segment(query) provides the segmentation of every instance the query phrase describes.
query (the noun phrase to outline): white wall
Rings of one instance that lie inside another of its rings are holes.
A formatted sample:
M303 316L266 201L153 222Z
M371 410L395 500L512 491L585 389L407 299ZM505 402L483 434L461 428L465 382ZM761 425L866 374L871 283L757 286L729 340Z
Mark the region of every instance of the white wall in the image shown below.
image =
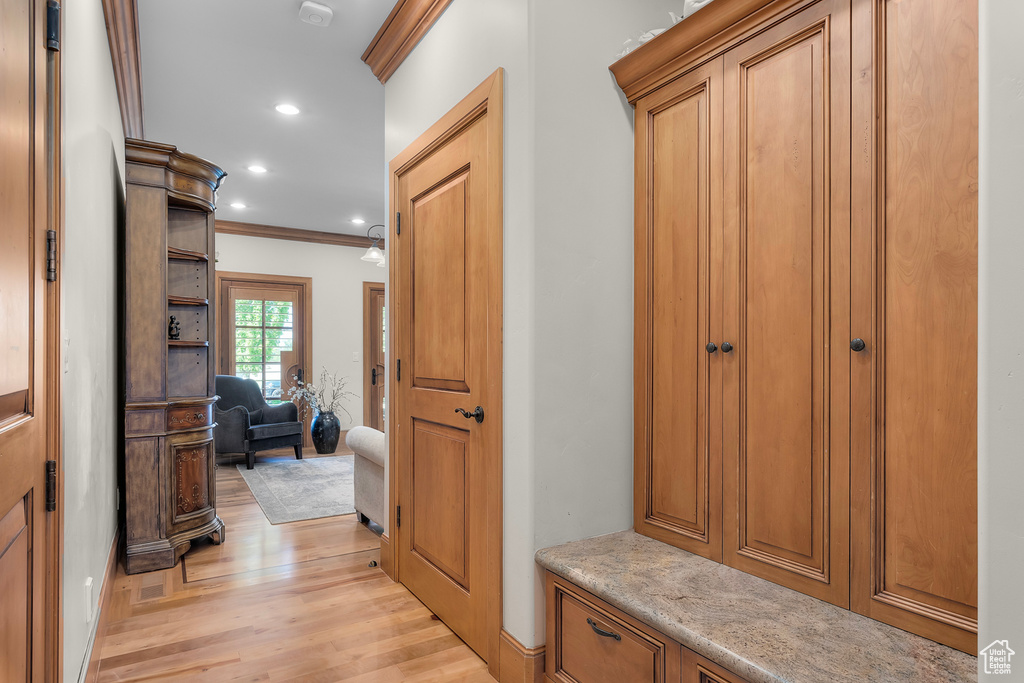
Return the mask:
M534 440L533 436L534 352L534 226L532 216L532 97L529 81L526 0L462 0L451 5L385 85L385 155L389 162L499 67L504 68L504 312L503 380L504 424L504 604L506 628L529 646L534 633L534 610L529 598L535 592L532 556L534 552Z
M313 321L313 366L310 373L315 382L323 367L348 379L347 388L358 396L342 403L351 415L351 420L340 410L338 414L343 430L363 423L363 281L384 282L387 270L360 260L366 249L359 248L242 236L218 234L216 238L217 266L218 271L312 277Z
M65 364L63 380L64 450L64 681L78 681L89 654L97 622L95 611L117 522L116 502L119 406L117 339L117 239L123 217L123 135L103 14L100 2L65 3L63 53L64 123L65 241L63 251L63 318ZM84 587L87 577L93 577L92 620Z
M1024 5L1017 0L981 0L980 24L979 305L979 587L980 619L979 648L997 639L1007 639L1017 654L1012 663L1015 675L1002 678L1024 682L1024 584L1020 576L1024 561L1024 507L1020 501L1024 483L1024 307L1024 269L1020 266L1024 248L1024 232L1021 228L1024 200L1020 187L1024 177L1024 56L1020 43L1020 27L1024 25Z
M504 269L504 627L526 647L544 642L542 584L532 556L540 546L630 528L632 435L632 114L607 69L626 38L669 23L668 10L680 11L682 3L663 0L624 3L613 0L480 0L453 3L385 86L385 151L389 161L498 67L505 68Z
M682 12L679 0L624 2L617 0L530 0L530 35L535 103L535 224L538 237L535 262L537 344L535 409L536 514L535 549L632 527L633 379L633 111L608 69L626 39L648 29L671 25L669 11ZM544 641L544 604L539 582L540 568L532 567L538 576L535 609L536 644Z

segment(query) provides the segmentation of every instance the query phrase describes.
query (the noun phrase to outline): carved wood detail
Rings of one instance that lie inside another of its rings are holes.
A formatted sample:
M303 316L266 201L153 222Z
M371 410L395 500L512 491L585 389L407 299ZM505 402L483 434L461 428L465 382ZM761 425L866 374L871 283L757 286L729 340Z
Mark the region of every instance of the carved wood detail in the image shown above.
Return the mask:
M212 419L212 406L207 406L199 407L192 407L170 408L167 413L167 430L180 430L211 425Z
M206 443L200 446L174 447L175 455L175 469L176 517L208 508L210 503L209 492L209 472L210 444Z

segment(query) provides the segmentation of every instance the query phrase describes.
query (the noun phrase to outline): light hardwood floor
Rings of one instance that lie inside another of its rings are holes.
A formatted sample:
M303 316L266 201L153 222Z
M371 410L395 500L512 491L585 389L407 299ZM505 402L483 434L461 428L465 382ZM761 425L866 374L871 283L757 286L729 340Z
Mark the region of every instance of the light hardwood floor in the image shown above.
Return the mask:
M226 683L238 681L303 682L314 683L336 681L387 683L407 681L493 682L483 662L405 588L368 564L379 559L378 537L357 522L354 515L273 526L266 519L233 464L223 464L217 469L218 510L227 528L225 544L198 543L174 569L127 577L119 566L98 642L99 682L187 680L191 683Z

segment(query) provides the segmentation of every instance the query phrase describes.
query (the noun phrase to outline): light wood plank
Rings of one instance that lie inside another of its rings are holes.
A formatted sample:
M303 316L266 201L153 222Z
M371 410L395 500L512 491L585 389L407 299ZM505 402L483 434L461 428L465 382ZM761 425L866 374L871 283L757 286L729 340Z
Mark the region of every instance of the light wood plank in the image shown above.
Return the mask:
M408 681L488 681L487 665L409 592L369 563L379 560L379 538L350 515L274 526L269 524L231 461L217 467L218 507L231 531L231 540L219 546L198 543L182 560L182 567L129 576L119 566L105 610L108 616L96 643L99 664L97 682L188 680L192 683L226 683L234 681L373 681L377 683ZM269 459L292 459L290 449L270 453Z

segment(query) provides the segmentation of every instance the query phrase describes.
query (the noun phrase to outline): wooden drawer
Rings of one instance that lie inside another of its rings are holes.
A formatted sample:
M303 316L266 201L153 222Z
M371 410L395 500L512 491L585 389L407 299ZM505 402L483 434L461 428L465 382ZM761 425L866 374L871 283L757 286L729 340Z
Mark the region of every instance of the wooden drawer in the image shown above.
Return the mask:
M549 641L547 660L547 679L553 683L677 683L680 679L681 650L679 644L565 581L549 573L547 583L547 614Z
M705 658L683 647L682 683L747 683L745 680Z

